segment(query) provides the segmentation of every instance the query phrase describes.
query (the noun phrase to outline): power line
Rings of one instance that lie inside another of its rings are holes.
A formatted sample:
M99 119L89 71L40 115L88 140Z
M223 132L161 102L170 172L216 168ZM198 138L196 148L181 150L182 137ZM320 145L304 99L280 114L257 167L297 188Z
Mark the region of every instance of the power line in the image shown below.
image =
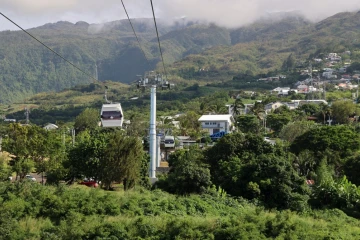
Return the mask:
M136 38L140 48L145 58L148 62L149 64L149 60L146 56L145 52L142 47L140 43L139 39L136 33L133 25L131 21L125 6L123 2L123 0L121 0L124 10L127 16L128 20L130 24L134 34Z
M152 8L153 18L155 26L157 37L160 53L163 65L165 76L167 80L167 74L164 61L163 55L160 42L158 30L156 21L154 9L152 0L150 0L151 6Z
M99 81L93 77L93 76L88 73L84 71L74 64L66 59L61 55L49 47L34 36L20 26L12 20L6 16L1 12L0 13L1 15L16 26L31 37L42 45L49 50L62 59L73 67L89 77L94 80Z

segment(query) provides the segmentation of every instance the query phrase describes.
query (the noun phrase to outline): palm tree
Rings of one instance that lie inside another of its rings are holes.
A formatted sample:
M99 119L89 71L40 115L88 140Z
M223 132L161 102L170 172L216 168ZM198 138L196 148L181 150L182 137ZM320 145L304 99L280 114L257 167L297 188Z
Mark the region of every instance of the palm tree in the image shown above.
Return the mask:
M236 99L234 103L231 107L232 107L232 111L234 116L239 115L241 114L241 110L245 108L245 106L242 101L242 100L238 98L239 99Z
M265 113L265 111L263 103L259 102L256 102L253 107L250 108L250 110L259 120L263 120Z
M322 114L323 118L323 123L326 124L326 116L331 116L331 107L329 105L322 103L318 106L320 106L320 113Z

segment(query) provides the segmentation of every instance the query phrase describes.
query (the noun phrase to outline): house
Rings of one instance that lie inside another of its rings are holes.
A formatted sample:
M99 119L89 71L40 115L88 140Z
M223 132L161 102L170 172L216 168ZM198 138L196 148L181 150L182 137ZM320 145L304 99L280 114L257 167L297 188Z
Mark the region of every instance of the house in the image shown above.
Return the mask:
M299 93L308 93L309 89L310 88L306 85L301 85L297 86L297 89Z
M319 99L315 99L317 100L291 100L291 102L298 103L299 105L308 104L322 104L320 103L327 105L328 105L328 102L325 100Z
M265 112L268 113L284 105L284 104L278 101L277 102L273 102L265 105Z
M53 130L58 129L58 126L54 124L50 123L48 124L45 126L44 125L44 129L49 130Z
M273 94L282 95L288 95L289 90L290 92L290 87L286 87L280 88L282 87L278 87L274 89L270 92Z
M339 73L345 73L347 69L347 67L343 67L339 68Z
M318 89L312 86L309 86L308 90L309 94L311 92L317 92L318 90Z
M232 115L228 114L224 115L203 115L197 120L200 122L202 129L208 131L210 135L216 134L221 132L230 133L234 130L234 127L235 121Z
M328 78L332 78L330 77L334 74L333 73L332 71L327 71L322 73L322 77Z
M299 103L297 102L288 102L283 104L285 105L291 110L297 109L299 105Z

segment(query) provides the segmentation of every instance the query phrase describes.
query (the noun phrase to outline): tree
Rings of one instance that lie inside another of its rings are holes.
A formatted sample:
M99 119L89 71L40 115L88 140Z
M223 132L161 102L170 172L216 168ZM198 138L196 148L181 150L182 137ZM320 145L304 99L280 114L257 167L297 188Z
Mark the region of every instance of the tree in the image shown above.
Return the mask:
M140 172L140 177L139 182L140 186L144 187L146 189L151 189L152 186L150 180L149 176L150 160L150 155L146 153L144 153L141 163Z
M346 69L347 73L351 73L350 74L354 73L354 71L360 71L360 62L354 62Z
M211 180L210 171L207 165L203 163L203 155L201 150L192 146L190 149L185 149L177 151L173 154L170 155L169 161L169 165L171 169L166 179L159 182L158 186L169 192L178 194L185 195L193 193L200 193L204 192L207 188L211 186Z
M295 60L292 54L290 54L287 59L283 62L282 69L288 72L289 72L294 68L295 64Z
M65 168L68 169L68 179L71 183L76 179L81 179L85 177L90 178L94 178L95 181L100 180L101 168L100 170L101 162L105 161L104 153L107 147L107 143L109 139L109 133L103 130L98 130L94 131L90 134L90 130L85 130L78 134L77 139L75 146L70 149L68 153L68 161L65 162Z
M250 109L251 113L253 113L259 120L263 120L263 116L265 113L264 104L261 102L256 102Z
M11 168L9 163L10 161L10 157L5 155L5 153L1 152L0 153L0 181L3 181L8 179L11 174Z
M267 124L271 129L275 131L276 134L278 134L283 127L288 124L291 120L291 116L286 114L268 114L266 118Z
M72 181L77 178L81 178L85 177L92 178L96 181L101 181L103 187L107 190L111 188L113 182L123 182L125 191L134 186L136 182L140 182L140 174L143 168L142 163L144 154L141 142L137 137L126 136L123 131L110 131L107 129L99 129L91 132L88 130L81 132L77 137L77 142L74 148L70 149L68 159L64 166L69 170L68 179Z
M99 119L100 121L99 116L100 114L98 110L90 108L87 108L76 117L74 127L77 133L85 130L86 129L92 130L98 127Z
M18 176L23 179L27 173L35 166L38 173L46 172L48 163L55 156L61 154L64 150L64 149L59 136L54 134L54 133L34 125L26 126L22 126L19 124L10 124L8 131L8 136L5 140L3 146L5 150L15 155L13 167Z
M314 153L308 150L303 150L305 151L302 151L294 158L293 165L295 169L296 170L300 176L304 176L308 178L309 179L313 179L313 175L315 174L316 166L317 168L318 164L316 157L315 158Z
M200 116L195 112L191 111L190 111L185 114L180 116L178 119L178 120L180 123L180 134L185 135L195 136L199 135L200 131L200 124L198 120Z
M252 115L249 115L245 114L247 115L242 115L236 116L236 126L241 132L246 133L253 133L257 134L261 132L262 127L259 120L258 120L256 116Z
M319 111L323 119L323 124L326 124L326 118L327 116L330 117L332 113L331 108L329 105L322 103L319 106L320 111L319 109Z
M239 178L236 184L239 190L239 195L243 196L249 199L258 198L267 208L289 209L299 211L305 210L307 205L307 201L309 198L309 189L306 185L305 178L299 176L291 165L290 161L286 157L273 154L262 154L249 163L242 167L239 174Z
M149 127L149 122L148 120L144 121L143 116L138 112L134 112L134 113L127 115L129 116L130 124L131 125L126 126L126 129L127 135L132 136L136 136L140 137L146 135Z
M234 103L231 107L232 107L233 114L234 116L239 115L241 114L241 110L245 108L245 106L240 98L237 98Z
M235 169L240 169L242 165L248 163L258 155L270 153L274 152L274 148L268 143L264 141L263 137L256 135L249 134L245 135L241 133L233 133L225 136L220 139L215 146L206 150L205 155L205 160L207 164L209 164L213 183L225 189L229 194L235 193L234 182L238 177L238 173Z
M355 105L352 101L346 100L342 100L344 101L337 101L333 103L331 107L332 111L332 115L335 119L337 123L346 124L350 122L349 116L354 116L356 113L356 103Z
M353 128L343 125L339 125L335 126L324 126L312 129L297 137L293 142L290 147L291 151L297 154L306 149L318 154L324 153L327 149L338 153L342 156L352 155L353 152L359 150L360 146L360 139L359 135L355 132Z
M360 156L352 156L345 162L344 167L344 173L348 178L349 180L358 186L360 186L360 180L359 176L360 168Z
M104 153L104 160L100 162L100 178L105 189L110 189L113 182L123 182L124 190L127 190L134 187L136 183L140 180L140 168L144 153L142 145L140 140L136 137L126 136L120 131L117 131L109 134L109 140L108 144Z
M311 103L309 104L304 104L299 107L298 110L303 111L304 111L306 115L313 115L317 113L318 111L319 113L319 105L318 105Z
M279 135L280 138L289 142L292 143L296 138L297 137L312 129L316 127L316 125L314 122L310 121L294 121L296 122L291 122L284 126L283 127L280 132Z

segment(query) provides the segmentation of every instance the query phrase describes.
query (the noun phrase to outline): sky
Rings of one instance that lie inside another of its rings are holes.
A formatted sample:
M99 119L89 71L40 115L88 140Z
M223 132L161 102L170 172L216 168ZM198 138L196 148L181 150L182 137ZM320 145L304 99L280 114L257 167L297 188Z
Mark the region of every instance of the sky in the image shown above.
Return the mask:
M259 18L266 16L270 13L283 12L291 12L296 11L300 13L310 20L314 21L318 21L335 14L339 12L360 10L360 0L153 0L156 17L170 22L184 17L188 20L201 20L218 24L218 25L228 27L239 27L253 22ZM85 21L89 23L102 23L126 18L121 2L121 0L13 0L0 0L0 12L7 16L22 27L26 29L60 21L67 21L75 23L78 21ZM129 14L131 18L148 17L152 17L151 6L149 0L123 0ZM13 25L0 15L0 31L5 30L19 30Z

